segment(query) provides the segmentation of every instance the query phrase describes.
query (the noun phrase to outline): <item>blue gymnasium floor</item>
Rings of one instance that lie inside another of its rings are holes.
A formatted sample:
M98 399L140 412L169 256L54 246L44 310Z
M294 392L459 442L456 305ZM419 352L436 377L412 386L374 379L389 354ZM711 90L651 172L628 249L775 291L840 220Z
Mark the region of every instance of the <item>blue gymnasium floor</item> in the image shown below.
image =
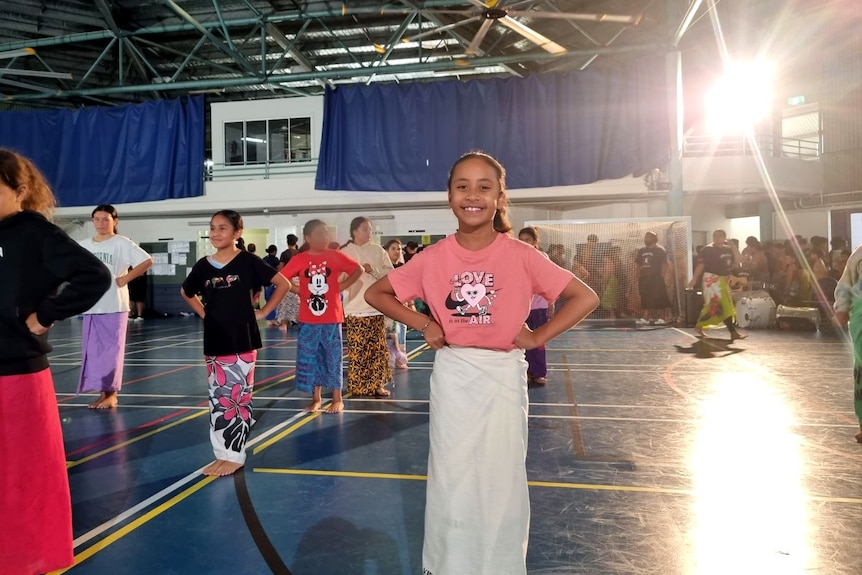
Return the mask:
M547 388L531 390L529 472L533 513L528 561L530 574L722 575L818 573L836 575L862 573L857 535L862 531L862 450L853 440L851 351L833 335L759 332L731 347L719 340L703 347L685 330L582 330L570 332L549 345L550 380ZM233 478L209 479L198 473L211 460L200 324L195 318L130 323L123 394L117 411L98 412L85 409L89 398L73 396L79 364L80 321L64 321L53 330L53 359L72 487L77 565L68 571L76 575L419 574L427 449L428 378L433 353L411 340L411 371L398 375L391 400L349 399L344 415L300 414L306 399L293 388L294 335L268 328L257 368L256 424L247 469Z

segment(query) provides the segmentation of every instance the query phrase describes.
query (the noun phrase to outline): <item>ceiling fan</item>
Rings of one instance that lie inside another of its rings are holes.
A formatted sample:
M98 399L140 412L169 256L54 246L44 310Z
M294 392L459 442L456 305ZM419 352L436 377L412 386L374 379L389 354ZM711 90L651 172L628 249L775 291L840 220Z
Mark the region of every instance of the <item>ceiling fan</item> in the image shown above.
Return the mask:
M490 0L486 3L479 0L466 0L473 6L480 9L477 14L472 11L431 10L427 12L465 15L474 14L463 20L427 31L403 40L405 42L414 42L441 32L471 23L481 21L482 23L466 50L467 55L477 55L480 51L480 46L492 25L497 22L512 30L551 54L561 54L567 52L566 48L539 33L515 18L522 17L533 19L555 19L614 23L636 25L640 22L642 15L617 15L594 13L574 13L526 10L514 10L499 6L499 0Z

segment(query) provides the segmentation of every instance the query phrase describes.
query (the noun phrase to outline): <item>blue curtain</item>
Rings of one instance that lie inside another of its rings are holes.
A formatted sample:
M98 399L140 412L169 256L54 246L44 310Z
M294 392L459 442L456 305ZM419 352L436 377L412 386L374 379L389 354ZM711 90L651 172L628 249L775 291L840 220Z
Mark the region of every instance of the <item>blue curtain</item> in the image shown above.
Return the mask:
M0 147L13 149L29 157L44 173L58 198L60 206L88 206L106 203L128 203L203 195L203 175L205 126L203 96L174 100L162 100L111 108L94 107L75 110L0 112Z
M509 188L525 188L583 184L640 173L666 165L668 158L668 130L663 58L636 61L610 70L589 69L578 73L537 75L521 78L362 86L342 86L326 91L322 143L315 187L322 190L388 191L431 191L444 189L448 169L462 153L478 148L497 157L507 167Z

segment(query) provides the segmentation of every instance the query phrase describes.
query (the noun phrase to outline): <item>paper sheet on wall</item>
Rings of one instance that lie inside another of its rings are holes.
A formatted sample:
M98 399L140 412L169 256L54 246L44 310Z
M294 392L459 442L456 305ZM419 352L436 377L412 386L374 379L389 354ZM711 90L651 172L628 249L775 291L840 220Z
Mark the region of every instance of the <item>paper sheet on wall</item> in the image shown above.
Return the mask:
M166 264L170 263L170 254L166 253L153 253L152 256L155 265L162 264ZM154 274L157 275L159 274Z
M155 264L151 267L152 275L159 276L174 276L176 273L176 264L168 264L158 263L160 264Z
M187 259L188 253L181 253L175 252L171 254L171 261L170 263L183 266L187 265Z
M168 251L174 253L186 253L190 252L190 243L187 241L168 241Z

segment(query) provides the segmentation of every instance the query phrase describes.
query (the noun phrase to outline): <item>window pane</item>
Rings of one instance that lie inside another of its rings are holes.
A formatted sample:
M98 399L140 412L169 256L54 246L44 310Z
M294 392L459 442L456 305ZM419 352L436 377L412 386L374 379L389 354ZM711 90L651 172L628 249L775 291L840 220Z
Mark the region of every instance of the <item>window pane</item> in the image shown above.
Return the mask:
M266 163L267 159L267 121L254 121L246 123L246 134L245 138L246 148L246 164L255 164Z
M224 123L225 157L225 163L228 165L244 164L243 127L243 122Z
M294 118L290 120L290 156L292 161L307 161L311 160L311 119L307 117L305 118Z
M280 163L289 161L289 141L290 136L289 127L289 120L285 119L281 120L271 120L268 122L269 130L269 160L273 163Z

